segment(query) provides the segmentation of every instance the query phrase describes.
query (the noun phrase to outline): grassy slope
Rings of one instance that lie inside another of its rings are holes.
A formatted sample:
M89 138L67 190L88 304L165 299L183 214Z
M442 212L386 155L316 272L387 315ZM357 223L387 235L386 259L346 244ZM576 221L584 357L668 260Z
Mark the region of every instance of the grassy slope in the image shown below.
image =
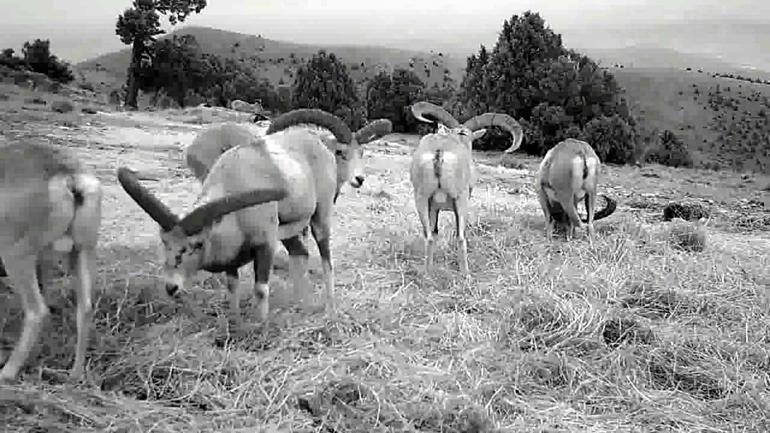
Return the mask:
M770 86L711 76L707 71L703 72L656 68L611 68L612 72L625 91L633 112L648 128L669 129L682 139L700 162L716 161L723 166L766 172L770 163L770 115L762 118L760 111L770 112ZM709 95L716 95L718 86L723 102L716 102Z
M353 79L357 81L372 77L381 70L391 71L395 67L409 68L411 62L413 71L430 87L435 83L443 84L445 69L449 70L449 76L459 82L465 63L465 59L451 57L442 53L427 53L379 47L335 46L314 46L267 39L256 36L210 28L189 26L180 29L174 33L179 35L190 34L195 35L204 52L242 60L258 70L261 75L277 86L281 80L288 84L292 83L297 69L322 48L334 53L346 63ZM119 86L125 82L125 76L129 61L129 50L125 49L115 53L110 53L75 65L76 70L82 73L87 81L108 86ZM289 58L293 52L295 59Z
M22 101L32 94L3 85L0 89L7 96L0 119L5 138L47 141L73 149L104 183L104 219L100 244L95 330L89 353L89 383L72 387L39 375L38 365L62 369L71 365L74 340L74 304L64 278L54 277L45 293L53 313L22 384L0 387L0 416L7 431L51 430L58 431L318 431L320 421L338 431L533 431L768 431L770 353L767 348L770 299L767 290L770 279L768 222L756 218L769 215L750 203L770 203L770 179L687 169L608 167L601 187L621 199L618 213L597 224L598 237L593 248L582 238L570 243L544 240L542 217L530 185L537 160L522 157L525 169L513 170L498 167L499 153L479 154L481 183L474 191L468 238L473 278L467 283L458 275L449 237L451 217L442 214L436 273L422 277L422 247L406 174L413 136L393 135L367 149L368 181L360 191L346 190L337 205L334 244L339 304L345 313L334 327L318 313L287 310L285 270L276 271L271 295L273 324L226 345L222 339L226 300L222 282L203 274L186 298L191 304L181 308L162 294L155 259L157 228L115 183L114 169L123 163L156 174L161 181L147 183L177 212L190 207L199 188L182 164L180 150L200 129L201 109L152 113L55 114ZM668 223L660 222L660 207L669 199L709 200L713 213L706 252L688 253L674 249L667 240ZM6 346L15 340L22 319L16 297L0 288L0 333ZM320 285L317 262L311 277ZM253 307L246 305L244 314L253 318Z

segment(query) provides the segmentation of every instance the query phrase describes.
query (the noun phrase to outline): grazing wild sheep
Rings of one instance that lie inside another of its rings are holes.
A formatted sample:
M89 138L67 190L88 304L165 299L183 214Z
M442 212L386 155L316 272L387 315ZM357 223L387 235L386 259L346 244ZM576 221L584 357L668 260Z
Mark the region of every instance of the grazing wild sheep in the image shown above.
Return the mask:
M102 192L100 182L92 175L84 172L78 161L63 151L50 147L28 143L14 143L0 147L0 248L2 259L0 274L9 276L15 292L20 296L25 315L21 337L0 371L0 382L14 380L25 363L33 346L37 342L40 330L49 311L40 290L40 258L42 254L54 251L68 254L73 272L72 285L77 294L77 338L74 361L69 376L78 381L84 373L85 355L92 315L92 289L95 276L95 251L100 229Z
M606 202L606 207L596 213L596 193L601 162L593 149L588 143L576 139L568 138L555 146L547 152L538 169L535 188L538 194L539 201L546 220L545 231L550 240L555 223L566 226L566 239L571 239L576 229L581 227L583 222L587 224L589 242L593 243L594 221L611 215L616 210L616 202L608 197L602 195ZM584 199L588 219L582 220L578 217L577 204Z
M256 102L252 104L241 100L235 99L230 102L230 109L237 111L251 113L261 113L263 110L262 106L260 102Z
M315 124L330 129L340 144L350 146L341 152L345 154L358 148L351 132L338 117L319 110L303 109L287 113L277 118L265 137L256 137L234 125L206 130L186 153L188 164L203 184L198 207L181 220L140 184L132 172L124 167L119 172L119 179L124 188L145 211L160 224L165 255L164 274L167 292L172 296L183 288L190 275L199 270L227 273L227 288L231 294L231 313L234 324L241 327L238 269L249 262L253 262L259 321L265 321L268 315L269 280L274 253L279 239L289 252L291 263L290 271L294 290L303 298L307 289L306 276L308 252L301 240L301 233L309 225L318 246L324 270L327 314L334 320L336 313L333 291L334 285L330 248L333 202L338 190L335 156L318 137L300 129L282 130L301 123ZM210 149L220 149L231 145L206 169ZM362 180L357 178L350 181L359 186Z
M422 137L413 155L410 170L410 178L413 185L416 209L422 225L425 242L425 271L429 272L433 262L435 236L438 232L438 215L441 210L452 210L455 215L459 267L462 273L468 275L467 252L467 243L465 237L465 226L471 193L476 181L476 169L472 157L472 142L486 133L485 127L499 126L512 134L512 144L505 152L511 152L519 147L523 138L523 130L516 120L506 114L488 113L476 116L461 124L443 108L427 102L419 102L410 107L416 119L426 122L435 122L439 123L437 132Z

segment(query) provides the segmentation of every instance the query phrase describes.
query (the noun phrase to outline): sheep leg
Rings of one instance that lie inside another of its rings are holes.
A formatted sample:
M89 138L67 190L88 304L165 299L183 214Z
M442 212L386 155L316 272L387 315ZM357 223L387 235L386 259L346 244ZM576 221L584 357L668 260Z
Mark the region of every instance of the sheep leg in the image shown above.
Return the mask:
M415 202L418 215L423 228L423 234L425 246L425 272L429 273L432 267L433 263L434 248L433 227L430 220L430 199L424 199L415 192Z
M36 267L37 259L35 255L28 255L21 257L7 256L5 262L6 269L12 280L13 286L21 299L24 312L24 319L22 331L17 343L0 372L0 383L9 382L15 379L27 359L32 348L38 340L40 331L45 319L49 315L49 310L39 288Z
M273 257L275 248L271 244L266 243L254 247L254 262L253 260L255 282L254 287L254 292L257 302L257 313L259 322L267 323L269 307L269 279L271 274Z
M585 197L585 204L587 215L587 233L589 240L589 245L593 246L594 230L594 226L593 224L596 207L596 192L588 192Z
M564 211L568 217L568 227L566 233L566 238L568 241L573 238L576 230L582 227L582 223L577 213L577 209L575 205L575 201L571 192L566 193L568 194L561 194L558 199L561 204Z
M289 271L291 277L293 289L293 298L305 303L307 294L312 292L307 279L307 272L309 253L299 234L282 240L282 243L288 252L291 263Z
M469 274L467 252L467 243L465 233L466 218L468 206L468 200L466 196L461 195L453 201L453 208L455 216L456 227L457 257L461 273L468 277Z
M74 271L72 278L72 282L73 288L77 294L77 311L76 315L77 331L77 338L75 354L75 359L70 371L70 378L73 380L78 380L83 376L85 364L85 356L93 313L92 295L93 287L93 282L95 275L95 257L94 250L90 248L76 249L70 253L71 263L71 267Z
M241 313L240 303L242 295L240 284L239 273L238 268L232 268L225 271L226 284L229 295L230 312L228 320L230 329L235 332L242 330L243 324Z
M551 213L551 209L549 200L545 191L544 191L542 187L538 189L538 197L540 205L544 215L545 221L545 235L548 241L551 241L554 227L554 219Z
M315 215L311 221L311 225L312 233L318 247L323 269L324 279L324 293L326 305L326 314L331 321L335 321L337 317L335 294L335 281L331 253L330 241L331 237L331 216L327 214L326 216Z

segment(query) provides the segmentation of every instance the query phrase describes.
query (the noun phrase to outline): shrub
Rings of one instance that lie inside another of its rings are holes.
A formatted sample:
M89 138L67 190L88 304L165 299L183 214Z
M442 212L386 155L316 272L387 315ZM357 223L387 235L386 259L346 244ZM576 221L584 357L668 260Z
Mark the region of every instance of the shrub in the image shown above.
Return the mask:
M685 144L670 130L665 130L660 134L658 143L652 146L651 150L646 157L646 161L674 167L691 167L694 165L693 160Z
M293 108L318 108L331 113L341 110L351 117L344 119L351 128L355 130L363 125L365 118L365 109L359 100L355 86L347 71L347 67L333 54L320 49L307 63L298 69L292 91L291 104Z
M623 164L628 162L632 159L634 151L635 134L633 128L622 118L618 115L614 115L610 117L601 116L589 122L583 130L582 139L590 144L594 149L601 160L605 162Z

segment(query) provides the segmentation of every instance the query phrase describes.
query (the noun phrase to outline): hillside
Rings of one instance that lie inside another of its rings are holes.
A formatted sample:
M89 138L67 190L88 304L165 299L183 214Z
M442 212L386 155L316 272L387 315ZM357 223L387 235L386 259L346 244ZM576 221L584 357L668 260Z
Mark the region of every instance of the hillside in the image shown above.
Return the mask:
M625 95L635 116L649 129L670 130L683 140L699 162L709 167L715 162L721 166L748 170L767 171L770 161L770 86L727 78L715 77L706 71L702 72L659 68L610 68L625 91Z
M694 154L696 163L763 171L770 162L768 138L770 127L767 117L760 114L769 111L770 86L714 76L715 73L733 73L757 79L770 80L770 73L742 68L714 57L683 53L672 49L650 46L634 45L628 47L612 49L579 49L612 71L625 91L633 113L643 121L647 130L670 130L677 134ZM347 63L352 77L358 83L364 82L382 70L391 70L396 67L410 68L429 86L461 82L465 59L443 53L429 53L380 47L344 46L317 46L272 40L264 37L202 27L185 27L172 34L195 36L204 52L237 59L250 64L264 77L275 85L292 83L297 69L311 56L322 48L333 52ZM82 79L106 88L119 86L124 82L130 52L126 49L98 57L75 66Z
M249 64L274 85L292 83L297 69L321 48L335 54L347 64L352 78L359 83L372 77L382 70L389 71L399 67L412 69L427 86L442 85L453 81L459 83L465 64L465 59L442 53L429 53L372 46L319 46L293 43L265 38L260 35L251 35L205 27L188 26L164 36L169 38L173 35L191 35L195 36L203 52L236 59ZM118 87L125 82L126 71L128 67L130 50L127 48L120 51L106 54L77 64L75 68L86 81L108 87Z
M689 67L695 70L699 69L713 73L732 73L762 79L770 79L770 72L746 67L720 59L720 57L687 53L670 48L652 45L637 44L619 48L578 48L579 51L598 61L604 66L612 67L621 65L625 68L664 68L685 69Z

